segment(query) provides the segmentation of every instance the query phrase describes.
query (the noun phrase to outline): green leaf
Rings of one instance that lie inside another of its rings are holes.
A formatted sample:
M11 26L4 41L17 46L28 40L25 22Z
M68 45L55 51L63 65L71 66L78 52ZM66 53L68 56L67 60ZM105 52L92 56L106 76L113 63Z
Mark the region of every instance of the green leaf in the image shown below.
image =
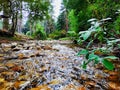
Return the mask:
M95 53L91 53L90 55L89 53L89 59L92 60L99 60L100 57L99 56L94 54Z
M114 67L113 63L105 59L104 60L103 58L102 63L108 70L113 70L114 68Z
M104 59L117 59L117 57L115 56L106 56L108 57L104 57Z
M87 65L85 61L84 61L82 65L82 68L85 69L87 68Z
M88 54L88 50L84 49L80 51L79 51L77 55L77 56L84 55Z
M83 39L86 40L90 37L91 33L91 31L88 31L83 34L82 35Z

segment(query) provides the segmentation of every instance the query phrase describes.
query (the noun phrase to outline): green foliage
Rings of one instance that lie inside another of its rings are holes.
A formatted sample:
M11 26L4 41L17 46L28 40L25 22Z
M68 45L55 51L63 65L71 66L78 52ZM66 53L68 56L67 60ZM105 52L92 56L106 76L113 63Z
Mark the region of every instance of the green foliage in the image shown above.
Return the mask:
M30 12L29 17L33 20L39 20L37 19L42 20L49 17L49 13L48 15L49 10L51 10L52 6L51 8L50 0L36 0L30 1L28 0L29 4L28 2L28 6L30 10ZM34 13L33 14L33 12L34 12Z
M31 33L31 31L27 31L26 34L27 36L31 36L32 31Z
M62 12L58 17L58 19L56 25L56 29L59 30L65 30L65 26L66 28L65 23L65 12Z
M2 29L3 25L1 19L0 22L0 29Z
M104 65L108 70L113 70L114 68L114 67L113 63L109 61L109 59L113 59L114 60L118 58L114 56L105 56L107 57L96 55L95 52L96 50L89 51L85 49L81 50L79 53L78 51L78 56L83 55L85 56L85 61L84 59L83 64L82 66L85 70L87 66L91 61L95 63L93 64L97 64L100 63Z
M66 36L66 31L64 30L57 30L53 31L50 35L49 33L49 38L56 39L62 38Z
M114 26L115 32L114 30L115 34L120 34L120 16L118 16L113 25L114 25Z
M68 18L70 23L69 24L69 30L72 31L78 32L78 21L75 15L75 11L73 10L72 9L69 13Z
M67 37L68 37L72 40L77 41L79 38L79 34L77 32L73 31L68 31L67 33Z
M47 38L46 33L44 30L44 27L39 24L36 25L36 30L33 34L33 36L34 38L43 40Z
M106 21L111 19L112 18L101 19L103 20L98 20L94 18L87 21L90 22L91 22L91 27L86 31L80 31L79 33L80 37L80 41L85 42L85 41L89 41L88 46L89 48L90 44L91 44L96 41L99 42L97 41L102 42L107 41L107 37L106 33L108 32L106 28L104 26L104 22L106 22Z

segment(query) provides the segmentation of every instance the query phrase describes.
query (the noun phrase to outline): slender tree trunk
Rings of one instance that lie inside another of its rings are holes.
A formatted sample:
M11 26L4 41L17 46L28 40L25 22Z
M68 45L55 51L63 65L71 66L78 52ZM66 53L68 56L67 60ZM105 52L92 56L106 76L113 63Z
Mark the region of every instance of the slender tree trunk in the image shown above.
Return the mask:
M3 29L4 29L8 30L9 28L9 18L3 18ZM9 12L9 11L6 6L7 6L8 2L6 2L3 8L3 14L4 16L8 16Z
M18 16L18 12L17 12L13 14L12 19L12 26L10 30L11 35L14 36L17 26L17 21L18 17L16 16Z

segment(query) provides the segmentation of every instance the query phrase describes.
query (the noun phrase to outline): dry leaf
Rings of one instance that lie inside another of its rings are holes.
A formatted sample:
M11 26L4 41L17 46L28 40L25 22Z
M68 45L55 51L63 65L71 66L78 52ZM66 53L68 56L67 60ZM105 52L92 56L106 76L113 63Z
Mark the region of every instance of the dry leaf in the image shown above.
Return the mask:
M19 88L20 85L25 83L25 81L18 81L14 83L14 87L17 88Z
M5 54L0 54L0 57L3 57L4 55Z
M3 83L5 81L4 78L0 78L0 83Z
M80 87L76 90L86 90L86 88L84 87Z
M48 84L54 84L52 85L58 84L62 81L59 79L55 79L53 80Z
M110 86L111 90L120 90L120 83L110 82L107 84Z
M11 69L14 71L18 71L18 72L23 70L25 68L22 66L16 66Z
M30 90L52 90L46 85L41 85L35 88L31 88Z
M15 64L11 62L12 63L8 63L4 65L8 67L9 68L11 68L17 65Z
M87 85L90 85L95 86L96 84L96 83L92 81L88 81L84 83Z

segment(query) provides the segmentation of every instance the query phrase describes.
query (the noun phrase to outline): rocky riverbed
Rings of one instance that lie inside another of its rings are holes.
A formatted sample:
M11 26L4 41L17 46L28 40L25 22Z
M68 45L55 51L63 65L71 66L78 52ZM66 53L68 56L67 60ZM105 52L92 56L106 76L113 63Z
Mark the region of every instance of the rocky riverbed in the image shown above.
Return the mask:
M57 40L47 41L37 41L33 40L35 41L14 42L13 41L5 43L1 43L0 48L0 90L120 90L120 66L117 61L115 61L115 65L116 69L113 71L109 71L105 69L102 65L92 66L94 65L88 65L87 69L85 70L80 67L84 58L85 57L81 57L77 56L77 52L82 49L78 47L74 45L73 45L71 41L61 41Z

